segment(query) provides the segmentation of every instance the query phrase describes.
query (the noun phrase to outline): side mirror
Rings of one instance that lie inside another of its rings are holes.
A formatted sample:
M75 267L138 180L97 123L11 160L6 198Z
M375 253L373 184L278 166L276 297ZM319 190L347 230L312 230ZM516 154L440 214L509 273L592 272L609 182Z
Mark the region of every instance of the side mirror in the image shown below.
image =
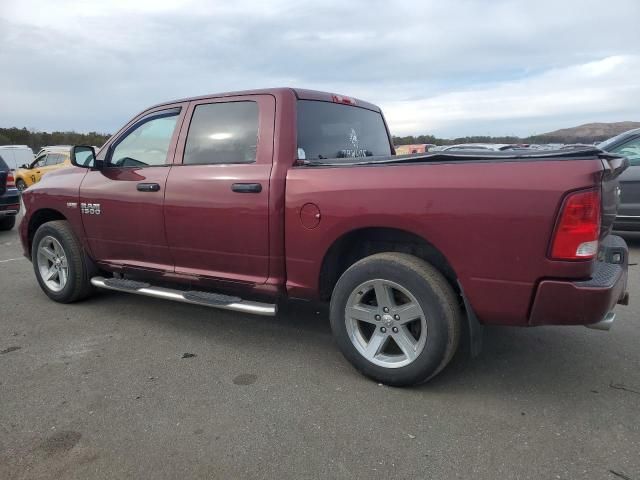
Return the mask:
M96 158L95 150L92 146L78 145L72 147L70 158L72 165L84 168L100 168L102 162L98 161Z
M18 168L24 169L28 169L30 168L27 164L23 164Z

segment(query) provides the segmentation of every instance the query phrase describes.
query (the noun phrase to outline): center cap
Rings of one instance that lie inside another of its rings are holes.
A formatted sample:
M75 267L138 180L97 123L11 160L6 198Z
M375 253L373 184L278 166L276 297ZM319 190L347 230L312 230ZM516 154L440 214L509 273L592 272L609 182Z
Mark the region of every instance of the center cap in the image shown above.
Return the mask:
M382 320L386 326L391 326L393 322L393 318L392 316L388 314L384 314L382 317Z

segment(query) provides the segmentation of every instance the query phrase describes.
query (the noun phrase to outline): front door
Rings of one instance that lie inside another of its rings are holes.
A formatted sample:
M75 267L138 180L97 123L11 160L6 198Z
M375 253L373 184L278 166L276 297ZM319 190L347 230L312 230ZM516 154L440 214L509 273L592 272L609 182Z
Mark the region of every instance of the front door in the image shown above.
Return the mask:
M100 152L98 159L106 162L103 169L89 171L82 182L80 192L80 206L84 227L92 253L96 260L114 265L163 271L173 271L173 263L167 245L163 210L166 181L172 164L180 126L186 105L179 104L146 113L133 120Z
M272 164L275 99L268 95L252 95L241 97L230 97L195 101L191 103L181 135L174 165L167 181L165 211L167 239L175 264L176 273L258 284L265 282L269 274L269 183Z

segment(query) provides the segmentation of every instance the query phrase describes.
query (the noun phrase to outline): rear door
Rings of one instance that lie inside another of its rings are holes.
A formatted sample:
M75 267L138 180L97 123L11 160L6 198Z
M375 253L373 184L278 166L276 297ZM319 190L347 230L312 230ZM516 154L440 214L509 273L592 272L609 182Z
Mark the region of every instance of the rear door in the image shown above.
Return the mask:
M166 180L172 165L179 132L186 104L175 104L153 110L134 119L109 142L108 148L101 149L98 159L106 162L102 170L89 170L83 180L80 190L80 206L85 230L91 250L96 259L114 265L160 271L173 271L173 264L166 241L163 209Z
M269 182L272 165L275 104L275 98L269 95L249 95L251 96L217 98L192 102L189 107L176 154L176 163L167 180L165 212L167 238L177 273L250 283L265 283L269 273Z

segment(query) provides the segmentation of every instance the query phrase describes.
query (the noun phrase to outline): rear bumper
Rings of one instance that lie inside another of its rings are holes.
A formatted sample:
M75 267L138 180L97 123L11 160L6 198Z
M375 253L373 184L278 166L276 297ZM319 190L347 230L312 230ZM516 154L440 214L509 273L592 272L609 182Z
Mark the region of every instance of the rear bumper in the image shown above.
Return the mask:
M0 196L0 217L9 216L13 216L18 214L20 209L20 198L18 190L13 188L11 188L6 190L4 194Z
M613 227L614 230L627 231L636 231L640 230L640 215L618 215L615 220Z
M621 237L609 235L604 241L591 279L583 281L544 280L540 283L536 292L529 318L529 325L588 325L599 324L607 319L608 315L617 303L628 303L627 282L628 250L625 242Z

